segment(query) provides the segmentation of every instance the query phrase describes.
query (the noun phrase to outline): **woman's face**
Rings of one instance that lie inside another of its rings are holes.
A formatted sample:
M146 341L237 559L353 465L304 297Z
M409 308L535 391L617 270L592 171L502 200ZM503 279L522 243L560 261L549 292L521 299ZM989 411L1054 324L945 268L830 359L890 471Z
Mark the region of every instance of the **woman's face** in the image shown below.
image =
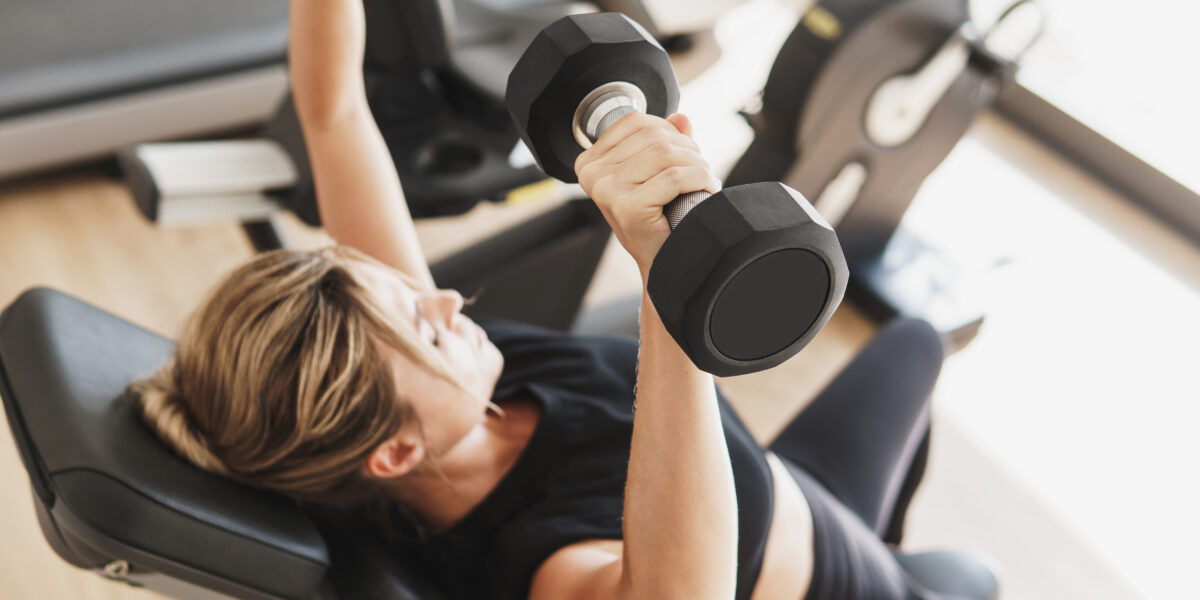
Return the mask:
M359 279L384 306L393 308L398 316L413 327L420 338L442 356L453 375L469 392L436 375L421 364L399 351L392 351L397 377L397 388L404 399L412 405L420 421L427 452L435 456L444 456L485 420L486 409L503 366L503 357L478 325L461 313L463 298L458 292L451 290L415 290L393 271L370 263L357 263Z

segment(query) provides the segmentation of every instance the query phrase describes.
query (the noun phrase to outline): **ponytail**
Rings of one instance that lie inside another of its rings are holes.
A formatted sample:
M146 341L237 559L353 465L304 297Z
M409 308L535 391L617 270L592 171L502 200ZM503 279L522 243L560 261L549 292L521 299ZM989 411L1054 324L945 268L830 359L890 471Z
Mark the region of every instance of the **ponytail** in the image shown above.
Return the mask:
M162 442L193 464L207 471L225 476L232 475L225 464L212 450L205 435L198 431L186 408L180 400L173 381L174 365L172 361L153 374L130 384L129 391L144 420Z

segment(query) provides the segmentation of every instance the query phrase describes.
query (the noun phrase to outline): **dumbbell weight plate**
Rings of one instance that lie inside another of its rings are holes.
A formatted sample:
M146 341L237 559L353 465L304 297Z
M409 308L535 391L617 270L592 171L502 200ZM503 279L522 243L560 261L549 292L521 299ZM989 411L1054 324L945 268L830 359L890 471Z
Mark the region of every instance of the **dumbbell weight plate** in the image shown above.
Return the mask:
M834 232L798 193L775 181L726 188L695 207L666 240L654 259L649 275L648 292L668 331L699 368L719 376L739 375L774 367L794 355L818 333L840 303L847 283L847 268Z
M579 104L598 87L615 82L624 82L639 88L645 97L645 111L649 114L664 117L677 111L679 95L668 56L639 25L627 20L563 18L550 25L534 39L509 81L505 100L519 131L541 167L548 175L567 182L575 182L574 160L583 150L575 137L573 124ZM570 54L589 40L604 40L585 53Z

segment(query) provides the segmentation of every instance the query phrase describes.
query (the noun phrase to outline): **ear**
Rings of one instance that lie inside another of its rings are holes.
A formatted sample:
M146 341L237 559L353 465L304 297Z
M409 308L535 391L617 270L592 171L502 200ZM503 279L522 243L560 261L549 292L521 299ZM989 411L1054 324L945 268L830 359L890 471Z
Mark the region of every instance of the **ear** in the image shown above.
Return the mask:
M398 433L387 440L383 442L368 456L366 466L368 473L375 478L390 479L402 476L410 472L423 461L425 452L423 444Z

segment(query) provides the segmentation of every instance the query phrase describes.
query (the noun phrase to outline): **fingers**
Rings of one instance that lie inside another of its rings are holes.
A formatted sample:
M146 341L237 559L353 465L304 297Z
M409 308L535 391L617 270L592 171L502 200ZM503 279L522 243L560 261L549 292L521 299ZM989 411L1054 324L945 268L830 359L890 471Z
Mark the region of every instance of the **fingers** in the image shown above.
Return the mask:
M640 131L647 129L661 129L663 133L680 133L678 129L666 119L642 113L632 113L620 119L596 141L589 150L599 154L604 154L623 142L626 138Z
M662 171L638 187L638 195L647 198L643 202L661 207L666 205L680 195L700 190L706 190L713 193L718 191L718 184L713 176L705 166L673 166Z
M711 172L709 166L690 137L691 123L682 115L673 115L668 119L636 114L626 116L602 137L602 142L582 154L576 162L576 169L580 184L601 210L617 231L628 231L630 239L640 238L636 232L654 228L664 206L681 194L704 190L714 193L720 189L720 182Z
M625 160L615 164L610 159L602 159L586 164L579 173L580 184L590 196L599 200L612 195L622 195L633 191L635 187L657 177L664 171L678 167L695 167L708 175L700 184L684 193L703 190L715 193L721 189L721 183L711 172L708 162L698 153L691 149L660 142L645 147Z
M664 119L638 113L633 113L621 119L590 148L579 155L575 163L575 170L582 180L584 176L583 170L587 165L603 161L609 164L616 164L626 160L647 147L654 144L668 143L691 149L699 153L699 147L690 137L677 128L676 124ZM690 124L684 116L684 123L690 132Z
M627 136L619 144L600 154L600 159L613 164L618 164L628 160L633 156L651 146L657 145L661 146L670 145L688 149L699 154L699 147L693 140L674 129L670 124L662 120L658 121Z
M687 148L665 143L657 143L647 147L615 166L633 184L644 183L670 167L679 166L693 166L708 169L708 163L699 153ZM719 185L714 177L710 175L713 185Z
M637 222L644 227L662 216L663 207L680 195L700 190L716 193L720 188L720 183L709 170L707 164L701 160L685 165L667 163L645 181L635 183L627 173L610 173L600 178L589 188L585 188L605 217L619 232L630 228L629 223Z
M679 130L683 134L689 137L693 137L693 129L692 124L689 118L681 113L676 113L667 117L667 120Z
M692 129L690 121L682 115L673 115L667 119L631 113L619 121L590 149L580 154L575 165L580 184L600 209L622 245L630 252L644 273L671 230L663 213L663 207L682 194L703 190L717 193L720 185L690 135Z

